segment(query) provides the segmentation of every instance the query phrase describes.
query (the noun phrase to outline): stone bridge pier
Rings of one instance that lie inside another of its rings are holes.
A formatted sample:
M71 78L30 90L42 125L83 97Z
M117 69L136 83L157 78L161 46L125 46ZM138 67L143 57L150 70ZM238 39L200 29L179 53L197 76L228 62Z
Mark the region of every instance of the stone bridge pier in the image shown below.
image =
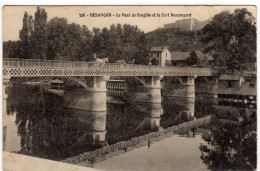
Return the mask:
M162 100L161 95L161 85L160 80L164 77L160 76L147 76L143 77L126 77L125 82L126 86L125 91L125 99L130 102L135 102L154 103L161 103Z

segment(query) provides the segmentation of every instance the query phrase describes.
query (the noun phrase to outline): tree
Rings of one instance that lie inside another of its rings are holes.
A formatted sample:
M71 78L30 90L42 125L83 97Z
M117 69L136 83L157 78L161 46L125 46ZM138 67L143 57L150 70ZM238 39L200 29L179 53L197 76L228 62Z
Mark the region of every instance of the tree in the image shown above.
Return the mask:
M207 48L203 50L206 53L210 53L214 58L214 64L219 66L223 65L232 70L241 70L241 64L249 62L256 62L256 26L255 19L250 12L245 9L237 9L232 13L225 11L220 13L214 16L212 20L203 28L202 33L202 37L201 41L207 45Z
M151 59L151 64L154 65L159 65L159 59L154 57L154 58Z
M11 41L3 42L3 58L19 58L21 55L21 41L17 40L19 41Z
M103 41L101 37L100 29L98 28L93 27L93 32L94 34L91 46L91 48L93 52L93 53L97 53L101 48L101 42ZM92 58L91 60L93 60Z
M48 47L47 39L48 35L47 24L47 14L45 10L43 8L37 7L37 11L35 13L34 30L32 36L32 48L33 46L32 53L32 57L35 59L42 59L42 60L46 59L47 45Z
M136 63L141 64L148 64L150 56L149 58L149 51L147 47L147 43L146 41L144 32L140 32L139 35L139 41L137 45L138 52L137 53L134 58L136 62Z
M80 55L81 49L81 44L83 41L82 37L82 33L80 25L74 24L75 23L69 24L67 23L67 19L63 18L56 18L58 17L51 19L49 23L48 24L48 31L49 29L48 40L47 59L54 60L79 60L80 56L84 54Z
M93 53L93 51L91 47L91 46L93 39L93 34L84 24L81 29L81 33L82 41L80 44L81 46L80 50L81 48L78 58L78 60L90 61L92 57Z
M26 11L23 18L23 26L21 31L20 29L19 37L21 41L21 54L20 58L27 59L31 59L32 57L32 41L33 25L33 21L32 16L28 16L28 14Z
M51 19L48 24L49 35L48 36L48 41L47 58L48 60L52 60L56 59L57 60L60 55L65 48L65 35L67 31L66 27L67 23L67 20L64 18L56 18L58 17Z
M82 60L89 61L93 60L93 54L96 53L99 58L108 58L110 62L116 62L117 60L134 61L134 60L138 63L143 64L147 63L148 52L146 44L145 35L138 27L126 24L122 27L120 24L116 25L111 25L109 29L104 27L101 31L99 28L94 28L92 33L85 25L81 26L75 23L69 24L68 23L66 18L58 18L56 17L47 22L47 13L43 8L37 7L37 11L35 13L35 20L25 12L23 20L23 27L20 33L20 41L17 43L5 43L4 56L7 57L12 57L19 53L22 58L57 60ZM17 47L17 50L12 49Z
M67 25L67 35L65 35L65 48L66 46L64 53L61 53L65 56L67 56L66 60L81 60L81 56L79 56L79 54L81 50L81 45L83 41L81 34L81 26L78 24L72 23Z
M123 27L119 24L116 26L112 24L109 29L107 28L103 28L101 32L99 28L93 28L94 35L92 43L92 52L98 54L96 55L100 58L108 58L110 63L111 62L115 62L118 60L133 61L135 58L135 62L144 64L147 63L148 52L146 48L144 31L143 33L139 30L137 26L133 26L126 24L125 23Z
M191 50L190 57L186 59L186 62L189 66L194 65L198 65L199 61L199 59L195 51L193 50L192 52Z
M123 29L123 39L122 37L123 46L122 55L125 60L126 58L126 61L131 61L134 59L135 59L135 63L142 64L147 64L149 59L147 58L149 57L146 43L145 39L145 35L144 32L140 31L140 30L137 26L133 26L126 24L124 24Z
M202 156L203 162L208 165L208 169L215 170L255 170L256 166L256 146L257 148L256 141L257 143L256 134L253 134L253 132L256 132L256 123L252 122L248 123L244 122L242 125L237 125L227 121L223 122L214 114L213 114L209 125L210 129L210 138L209 142L213 143L216 148L206 155ZM206 152L207 148L200 147L201 152ZM207 141L204 136L203 139ZM231 157L231 152L233 153Z
M107 44L105 50L106 48L106 54L109 59L109 62L115 62L121 58L122 50L122 44L119 33L118 34L117 28L116 26L112 24L110 27L109 34L109 36L107 40Z

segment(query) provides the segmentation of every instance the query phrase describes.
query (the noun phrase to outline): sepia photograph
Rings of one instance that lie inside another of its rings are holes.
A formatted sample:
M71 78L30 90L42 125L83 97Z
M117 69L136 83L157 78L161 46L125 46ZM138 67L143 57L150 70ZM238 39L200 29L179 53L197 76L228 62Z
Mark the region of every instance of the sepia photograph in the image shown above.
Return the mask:
M133 6L119 5L109 6L102 5L74 6L70 5L42 6L7 6L2 6L2 170L7 171L80 171L96 170L115 171L215 171L253 171L257 169L257 59L257 25L257 6L206 6L173 6L169 5Z

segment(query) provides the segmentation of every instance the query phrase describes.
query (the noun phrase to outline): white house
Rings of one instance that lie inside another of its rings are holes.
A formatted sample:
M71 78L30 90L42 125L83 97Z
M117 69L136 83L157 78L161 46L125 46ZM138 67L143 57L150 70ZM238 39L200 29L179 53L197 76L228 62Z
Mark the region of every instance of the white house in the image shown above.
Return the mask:
M155 58L159 60L159 65L163 66L168 65L172 64L171 63L171 52L169 48L167 47L169 46L165 46L161 47L152 47L150 50L150 56L151 58Z

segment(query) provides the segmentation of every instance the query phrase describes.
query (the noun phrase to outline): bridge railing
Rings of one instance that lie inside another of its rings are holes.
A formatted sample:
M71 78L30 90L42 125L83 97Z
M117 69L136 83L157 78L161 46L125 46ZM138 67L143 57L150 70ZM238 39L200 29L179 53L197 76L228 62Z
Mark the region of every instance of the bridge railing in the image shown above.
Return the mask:
M161 71L188 72L212 72L213 70L209 68L184 67L169 66L147 65L130 64L114 63L97 63L93 62L77 61L67 61L47 60L27 59L5 58L3 60L3 68L45 68L66 69L95 69L116 70L131 70L152 71Z
M18 67L27 68L74 68L81 69L79 68L99 69L132 69L139 70L156 69L160 69L165 68L166 70L166 67L155 66L147 65L130 64L112 63L97 63L93 62L75 61L67 61L47 60L27 59L6 58L5 59L4 57L3 63L3 67L20 68Z
M48 68L77 68L86 67L90 67L94 65L94 63L90 63L79 61L64 61L50 60L46 60L28 59L23 59L9 58L5 58L3 61L3 66L6 67L16 67L31 68L35 67L36 68L43 68L41 67Z

